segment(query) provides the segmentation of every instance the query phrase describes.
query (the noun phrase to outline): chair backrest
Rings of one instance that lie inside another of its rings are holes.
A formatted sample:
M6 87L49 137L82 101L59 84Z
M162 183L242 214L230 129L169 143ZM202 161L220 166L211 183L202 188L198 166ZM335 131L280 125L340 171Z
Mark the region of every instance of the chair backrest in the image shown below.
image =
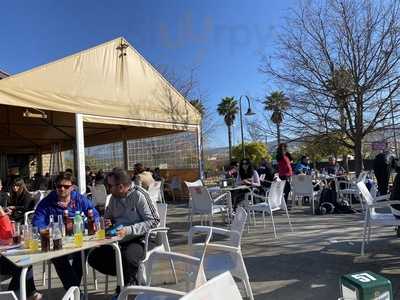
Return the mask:
M105 207L105 209L108 205L110 201L112 194L110 194L106 196Z
M154 205L156 205L156 203L161 201L162 203L161 194L161 186L162 182L160 181L154 181L149 185L148 192L151 199Z
M364 200L368 205L372 205L374 203L374 199L363 181L361 181L357 183L357 186Z
M188 292L189 291L203 284L207 281L205 274L203 265L204 261L204 257L203 256L200 258L175 252L159 251L157 250L150 253L148 260L145 262L146 266L145 270L147 274L147 285L151 285L151 277L153 266L160 265L160 261L167 261L180 262L184 264L186 273L188 276L189 283L186 288Z
M3 300L18 300L18 299L15 294L14 291L0 291L0 299Z
M63 297L62 300L80 300L80 291L78 287L76 286L71 286Z
M160 222L159 227L166 227L167 211L167 207L169 206L165 203L157 203L156 206L155 206L158 212L160 218Z
M231 230L236 232L240 234L238 235L232 235L230 238L230 244L237 247L240 246L241 241L241 237L246 224L247 214L246 210L242 207L237 207L235 215L231 225Z
M271 210L275 210L283 208L284 204L285 204L283 200L284 189L286 181L284 180L280 180L282 181L276 181L272 182L269 193L268 194L268 202Z
M233 300L239 300L243 299L237 286L230 272L228 271L217 276L213 278L200 287L190 292L181 298L181 300L200 300L198 299L216 300L226 299Z
M212 212L213 202L209 192L206 187L202 186L195 186L193 187L188 187L190 196L191 198L191 203L192 213L201 213L208 214Z
M90 191L92 195L92 201L94 206L101 205L105 205L106 202L107 194L104 184L100 184L93 186L89 186Z
M365 182L366 176L367 178L368 173L367 171L364 171L360 172L360 173L357 179L357 182L361 182L359 181Z
M313 192L312 176L308 175L300 174L292 177L291 186L292 184L292 192L296 194L312 194Z
M35 204L36 204L45 197L44 195L44 191L38 190L36 191L30 192L31 196L34 198L35 202Z
M191 187L203 186L203 183L201 179L199 179L193 182L191 182L185 181L185 183L188 188Z

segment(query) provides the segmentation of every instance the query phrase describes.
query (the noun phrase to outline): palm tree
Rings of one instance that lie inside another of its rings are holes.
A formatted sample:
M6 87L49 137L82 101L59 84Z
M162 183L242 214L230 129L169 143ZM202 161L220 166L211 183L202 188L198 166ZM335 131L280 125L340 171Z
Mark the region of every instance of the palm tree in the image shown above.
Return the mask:
M271 120L277 127L277 141L279 145L281 141L280 132L280 124L282 123L284 116L284 112L288 109L290 105L289 100L282 91L275 91L270 94L270 95L266 97L266 99L263 103L265 104L264 109L268 111L272 111Z
M189 101L191 104L192 105L197 109L202 117L204 117L205 113L205 109L204 105L200 99L194 99Z
M233 124L235 120L236 114L238 113L238 109L237 100L232 97L224 97L218 105L217 110L218 114L224 117L225 124L226 124L228 128L228 132L229 154L229 159L231 162L232 158L232 148L231 131L231 127Z

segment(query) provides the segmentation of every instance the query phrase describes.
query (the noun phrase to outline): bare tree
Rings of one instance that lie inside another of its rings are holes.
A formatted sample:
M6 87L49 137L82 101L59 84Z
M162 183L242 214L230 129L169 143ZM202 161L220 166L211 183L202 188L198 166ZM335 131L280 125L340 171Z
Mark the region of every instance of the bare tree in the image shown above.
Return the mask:
M207 144L212 137L215 131L216 125L215 118L216 114L213 109L212 111L207 108L207 94L199 88L199 85L196 74L196 68L190 68L188 75L180 75L174 70L165 66L160 66L157 68L163 76L199 111L202 116L202 122L201 126L202 134L202 143Z
M268 75L273 77L291 91L291 109L285 113L296 122L292 122L292 130L298 134L317 134L338 133L338 141L353 150L356 160L356 171L361 172L363 153L362 145L364 137L381 126L390 118L393 110L396 118L399 112L399 102L396 98L399 92L400 82L399 64L400 26L399 1L393 0L384 1L362 0L305 1L288 19L277 42L276 56L265 58L260 70ZM276 66L271 62L276 61ZM388 105L391 100L393 105Z

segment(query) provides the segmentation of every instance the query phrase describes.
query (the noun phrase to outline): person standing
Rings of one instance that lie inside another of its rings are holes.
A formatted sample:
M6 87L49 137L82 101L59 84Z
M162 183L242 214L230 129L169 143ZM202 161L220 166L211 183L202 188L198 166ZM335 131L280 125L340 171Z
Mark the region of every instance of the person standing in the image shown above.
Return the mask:
M291 156L287 151L287 146L284 142L278 145L278 146L276 157L278 164L278 170L279 178L286 181L284 189L284 195L285 201L287 204L289 194L291 189L290 182L290 178L293 174L292 168L291 165Z
M377 180L378 188L379 195L386 195L388 192L389 179L391 171L392 159L392 157L388 151L384 151L384 152L377 154L373 162L373 168L375 176Z

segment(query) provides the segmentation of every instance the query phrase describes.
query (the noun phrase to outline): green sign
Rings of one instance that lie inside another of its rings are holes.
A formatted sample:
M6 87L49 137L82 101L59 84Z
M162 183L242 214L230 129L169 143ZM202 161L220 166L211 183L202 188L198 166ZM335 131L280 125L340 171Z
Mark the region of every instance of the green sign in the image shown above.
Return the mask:
M344 300L393 300L393 296L391 283L389 280L382 276L369 271L361 272L350 274L345 275L341 277L341 293Z

